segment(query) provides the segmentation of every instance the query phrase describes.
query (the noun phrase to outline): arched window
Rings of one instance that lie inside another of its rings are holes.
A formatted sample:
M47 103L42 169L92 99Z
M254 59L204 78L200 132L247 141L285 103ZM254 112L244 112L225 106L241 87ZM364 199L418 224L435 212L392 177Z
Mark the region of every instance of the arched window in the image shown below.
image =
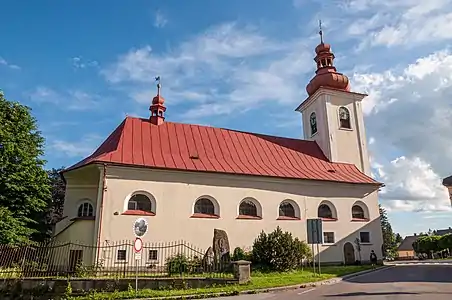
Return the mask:
M209 199L205 198L201 198L196 201L194 209L194 213L196 214L215 215L215 208L214 203Z
M357 205L353 205L352 210L352 218L355 219L365 219L365 214L364 210L361 206Z
M282 202L279 207L279 216L282 217L296 218L296 214L294 206L290 203L286 201L287 202Z
M80 217L90 217L94 216L94 210L92 204L89 203L89 202L85 202L81 204L80 204L78 208L78 211L77 216Z
M313 134L317 133L317 123L316 116L315 112L312 112L310 116L310 121L311 135L315 135Z
M368 221L369 219L369 213L367 205L363 202L362 201L358 201L354 203L351 210L352 214L352 221Z
M341 107L340 106L339 111L340 127L342 128L351 129L350 113L348 109L345 107Z
M147 196L143 194L135 194L129 199L127 209L130 210L137 211L141 211L151 213L155 212L153 210L152 203L151 199Z
M325 204L321 204L318 208L318 216L319 218L332 219L334 218L333 213L329 205Z
M249 199L246 199L242 201L239 206L239 216L258 217L260 217L259 214L257 205L253 201Z

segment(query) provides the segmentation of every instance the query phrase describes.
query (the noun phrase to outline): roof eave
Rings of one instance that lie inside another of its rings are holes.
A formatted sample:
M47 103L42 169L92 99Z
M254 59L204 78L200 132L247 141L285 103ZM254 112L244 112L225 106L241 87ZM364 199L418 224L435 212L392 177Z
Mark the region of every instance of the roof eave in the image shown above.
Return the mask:
M144 166L111 162L107 162L98 160L94 160L82 165L71 167L62 171L63 172L67 172L75 170L94 164L99 164L113 166L122 167L126 167L143 169L166 170L170 171L191 172L207 173L216 174L220 174L242 176L248 176L266 178L288 179L297 180L312 181L328 183L350 184L354 185L375 186L375 189L377 189L384 186L384 184L376 181L372 182L351 182L343 181L327 180L304 178L293 178L287 177L269 176L249 174L242 174L223 172L208 171L194 170L182 170L174 168L165 168Z
M308 96L304 101L303 99L302 103L294 110L299 112L310 102L309 100L316 98L317 95L323 93L331 93L338 92L347 93L351 94L356 95L358 100L360 99L361 100L368 96L368 94L348 91L344 91L339 89L335 89L330 87L320 86L315 93L310 96Z

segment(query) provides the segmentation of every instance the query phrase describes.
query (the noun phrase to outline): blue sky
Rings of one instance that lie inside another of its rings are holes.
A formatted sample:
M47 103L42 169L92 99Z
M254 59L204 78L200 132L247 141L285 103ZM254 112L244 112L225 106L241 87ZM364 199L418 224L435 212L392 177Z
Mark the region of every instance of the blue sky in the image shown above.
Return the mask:
M447 193L440 183L440 179L452 172L445 161L451 161L452 96L452 55L447 45L452 37L452 6L449 0L416 1L362 0L336 1L299 0L163 1L134 1L126 4L122 1L43 1L28 1L26 7L16 1L2 2L2 15L0 59L0 86L8 99L17 100L30 106L46 139L46 157L49 167L68 166L88 154L128 115L147 117L149 104L155 92L154 76L162 75L163 92L168 109L166 116L171 121L196 123L298 138L302 137L301 116L293 110L306 97L305 88L314 71L313 50L318 41L317 20L322 17L326 41L332 44L338 69L350 77L353 90L370 94L364 103L367 131L375 176L384 181L387 187L381 197L382 204L388 208L394 228L404 234L452 226L452 215Z

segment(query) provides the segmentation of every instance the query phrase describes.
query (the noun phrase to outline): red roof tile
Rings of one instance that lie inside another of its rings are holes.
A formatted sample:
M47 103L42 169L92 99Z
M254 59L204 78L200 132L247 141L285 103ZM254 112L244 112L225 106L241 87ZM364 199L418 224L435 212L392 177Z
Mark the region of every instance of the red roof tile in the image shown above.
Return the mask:
M154 125L147 119L127 117L92 155L69 168L66 171L81 167L93 163L107 163L123 165L193 171L218 172L225 173L303 179L380 185L378 182L361 172L355 165L343 163L331 163L324 155L316 142L303 140L286 138L197 125L167 122L160 125Z

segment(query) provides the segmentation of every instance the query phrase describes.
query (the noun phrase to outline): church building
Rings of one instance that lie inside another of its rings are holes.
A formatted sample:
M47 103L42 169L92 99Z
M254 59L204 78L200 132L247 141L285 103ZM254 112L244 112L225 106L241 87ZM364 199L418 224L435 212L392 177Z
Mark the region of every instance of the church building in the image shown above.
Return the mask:
M300 113L304 139L295 139L192 124L175 123L165 119L165 101L161 94L160 84L150 107L150 116L145 118L127 117L90 156L66 169L62 174L67 184L64 208L64 219L57 223L54 234L55 240L63 242L71 241L87 245L96 245L123 240L133 241L137 235L145 242L169 242L182 240L204 249L211 247L214 228L223 230L228 234L231 251L236 247L250 249L254 240L262 230L269 233L278 226L302 240L307 240L307 219L319 218L323 220L323 243L320 247L322 263L354 263L357 259L369 260L370 251L374 250L378 257L382 258L382 236L379 217L378 192L383 185L372 178L371 174L362 106L365 94L352 92L347 76L337 71L334 62L335 57L329 45L322 41L315 49L317 70L306 88L308 97L295 109Z

